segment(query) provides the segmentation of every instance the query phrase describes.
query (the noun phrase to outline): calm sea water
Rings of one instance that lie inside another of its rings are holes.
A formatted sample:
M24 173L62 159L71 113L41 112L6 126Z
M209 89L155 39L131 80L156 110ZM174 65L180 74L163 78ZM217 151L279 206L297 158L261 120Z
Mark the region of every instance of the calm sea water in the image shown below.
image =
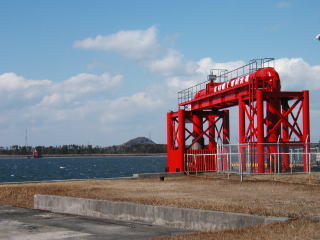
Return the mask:
M143 173L164 172L166 165L166 156L105 156L101 157L69 157L65 158L61 157L53 158L40 158L36 159L30 158L0 158L0 182L14 182L31 181L54 180L77 179L113 178L116 177L128 177L135 173Z

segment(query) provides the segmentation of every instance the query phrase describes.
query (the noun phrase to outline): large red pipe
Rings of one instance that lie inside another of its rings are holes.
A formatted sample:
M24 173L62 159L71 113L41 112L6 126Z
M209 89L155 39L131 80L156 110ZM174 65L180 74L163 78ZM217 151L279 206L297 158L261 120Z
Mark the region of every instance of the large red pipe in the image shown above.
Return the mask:
M231 79L230 81L219 83L214 82L210 82L206 85L206 89L201 90L195 95L194 99L204 98L206 95L217 94L217 95L236 90L247 89L250 84L254 84L256 88L264 88L268 91L280 91L281 87L279 76L274 68L269 67L267 68L258 69L256 72L236 78Z

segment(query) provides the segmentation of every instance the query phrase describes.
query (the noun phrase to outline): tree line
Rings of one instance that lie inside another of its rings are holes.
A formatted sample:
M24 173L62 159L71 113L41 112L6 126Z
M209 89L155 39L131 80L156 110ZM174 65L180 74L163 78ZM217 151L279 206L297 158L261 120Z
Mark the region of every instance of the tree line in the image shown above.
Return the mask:
M34 147L40 155L52 155L75 154L136 154L143 153L141 154L158 153L166 153L166 144L145 144L133 145L129 146L127 145L116 145L107 147L87 145L83 145L69 144L71 145L49 146L35 146L37 147L15 145L8 147L0 147L0 155L31 155Z

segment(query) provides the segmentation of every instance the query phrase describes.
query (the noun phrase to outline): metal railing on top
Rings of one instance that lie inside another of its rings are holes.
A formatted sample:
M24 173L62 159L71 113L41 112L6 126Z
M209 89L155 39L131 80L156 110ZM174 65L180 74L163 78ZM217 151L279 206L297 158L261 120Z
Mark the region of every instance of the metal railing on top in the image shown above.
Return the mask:
M189 101L193 99L196 93L197 93L201 90L205 89L207 84L211 81L217 82L220 83L228 81L234 78L238 78L252 73L256 71L261 68L272 67L274 67L274 58L265 58L261 59L257 59L249 60L251 61L247 64L231 71L228 71L224 69L213 69L211 70L207 80L205 81L183 90L178 92L178 104Z

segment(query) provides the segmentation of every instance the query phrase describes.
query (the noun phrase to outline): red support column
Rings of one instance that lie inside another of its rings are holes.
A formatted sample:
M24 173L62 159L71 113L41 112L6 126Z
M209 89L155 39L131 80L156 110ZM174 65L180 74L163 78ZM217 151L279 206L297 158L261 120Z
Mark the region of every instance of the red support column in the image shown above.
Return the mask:
M246 171L245 151L245 147L242 145L246 142L245 138L245 104L242 98L240 96L238 104L239 106L239 114L238 112L239 118L239 144L240 159L243 173L245 171ZM240 169L240 166L239 167Z
M264 122L264 117L263 98L263 94L262 90L258 89L257 88L256 94L256 98L257 118L257 131L258 157L258 173L264 173L265 169L264 168Z
M173 149L173 134L174 130L173 129L173 125L172 112L168 112L167 115L167 150L169 151Z
M209 144L208 146L209 150L216 150L215 133L215 116L213 115L209 115L208 118L208 123L210 128L209 130L209 134L210 138L209 139Z
M203 124L202 117L198 115L197 116L197 112L194 112L192 116L193 126L193 137L196 138L202 133L203 129ZM192 149L202 149L204 145L204 140L205 139L201 138L192 146Z
M282 123L282 141L284 146L282 148L284 154L282 155L283 159L283 171L288 171L289 169L289 154L287 154L289 150L288 146L287 145L289 142L290 141L289 136L289 128L286 124ZM285 115L289 108L288 103L288 99L287 101L286 99L282 101L282 115ZM284 118L287 120L288 120L288 116Z
M173 156L173 152L174 148L173 144L174 144L173 140L174 130L173 125L172 112L168 112L167 115L167 166L166 171L168 172L172 171L172 170L174 163L172 163L174 157Z
M309 164L310 158L309 160L310 144L310 130L309 103L309 91L305 90L303 92L303 131L304 151L305 154L304 159L304 171L307 172L309 171Z
M179 150L176 167L176 172L180 172L184 171L184 163L185 145L185 112L183 109L179 109L178 112L178 152Z
M229 144L230 135L229 122L229 110L223 110L223 123L222 121L223 129L223 144ZM228 170L229 168L229 161L228 161L230 156L228 155L227 154L229 149L228 146L224 146L223 149L223 150L225 154L223 157L223 168L224 170Z
M239 143L241 144L245 143L245 104L241 97L240 99L239 97Z
M266 141L271 144L268 147L271 160L270 173L272 169L273 170L280 172L282 170L277 168L281 166L282 165L278 164L278 161L280 161L280 155L276 153L278 153L278 147L276 143L278 142L281 130L280 125L277 127L275 131L271 132L271 131L280 119L280 118L277 114L277 112L281 112L281 108L280 101L278 98L269 98L267 104L267 121L268 119L267 132L268 138Z
M230 133L229 122L229 110L223 110L223 124L222 122L223 126L223 144L229 144Z
M208 115L207 120L208 118L209 132L209 136L210 136L209 140L208 149L209 149L211 154L213 154L217 152L216 148L215 133L215 117L212 113L211 115ZM213 171L217 170L216 165L216 155L212 155L209 157L210 165L210 170L214 170Z

